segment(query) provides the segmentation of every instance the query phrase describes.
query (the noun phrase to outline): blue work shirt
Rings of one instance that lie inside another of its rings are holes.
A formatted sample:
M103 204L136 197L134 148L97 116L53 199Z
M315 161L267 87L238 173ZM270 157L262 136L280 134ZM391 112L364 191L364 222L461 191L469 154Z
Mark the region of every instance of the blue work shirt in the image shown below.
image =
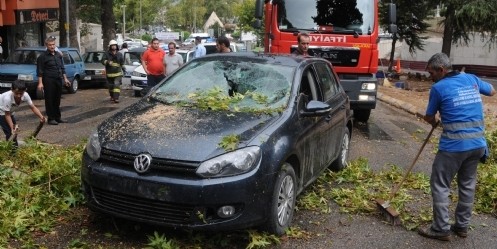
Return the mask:
M450 152L460 152L486 147L486 141L484 135L484 117L482 100L480 94L490 95L493 87L488 83L471 74L454 72L450 73L433 85L430 92L426 115L434 116L438 111L441 117L442 125L444 129L439 142L439 150Z

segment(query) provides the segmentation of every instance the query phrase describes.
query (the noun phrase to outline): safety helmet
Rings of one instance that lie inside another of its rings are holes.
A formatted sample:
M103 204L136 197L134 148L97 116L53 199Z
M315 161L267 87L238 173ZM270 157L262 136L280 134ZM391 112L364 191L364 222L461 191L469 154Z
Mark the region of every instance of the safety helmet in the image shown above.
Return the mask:
M111 40L109 43L108 47L109 45L109 47L113 45L118 45L117 41L115 40Z

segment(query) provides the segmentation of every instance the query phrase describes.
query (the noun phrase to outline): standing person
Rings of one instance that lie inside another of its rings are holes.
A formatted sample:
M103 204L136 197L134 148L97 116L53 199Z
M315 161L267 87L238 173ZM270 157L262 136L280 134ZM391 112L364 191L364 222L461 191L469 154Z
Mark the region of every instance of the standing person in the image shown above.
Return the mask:
M196 48L195 46L194 58L199 58L206 55L206 50L204 46L203 46L201 41L201 37L197 36L196 38L195 36L195 42Z
M121 49L118 51L124 55L124 53L128 52L129 50L128 51L128 47L127 43L124 42L121 46Z
M168 43L169 53L164 56L164 63L166 67L166 75L169 75L177 69L183 65L183 57L175 52L176 46L177 45L173 42Z
M45 44L48 49L37 58L38 91L44 91L45 106L48 119L48 124L53 125L58 125L58 123L65 123L65 120L61 119L60 105L63 83L66 87L70 87L70 83L66 75L62 57L60 53L55 52L55 38L49 37L45 39Z
M439 112L443 129L439 143L439 148L433 163L430 181L433 203L433 220L431 225L419 229L418 233L425 237L441 240L450 240L451 231L461 237L466 237L470 221L474 199L477 174L477 166L479 161L485 159L487 155L487 146L484 134L484 118L482 101L480 95L493 96L496 92L492 85L471 74L457 72L451 70L452 66L447 55L439 52L430 58L426 68L435 83L431 89L426 113L424 120L434 126L439 122L435 115ZM449 225L449 195L452 181L457 173L458 201L455 211L455 224Z
M300 33L297 37L297 42L298 44L297 49L292 52L293 55L302 56L314 56L313 50L309 49L310 41L310 36L306 33Z
M219 53L227 53L232 52L230 47L230 43L229 39L225 36L220 36L216 41L216 48Z
M26 91L27 88L24 82L20 80L15 80L12 85L11 90L4 93L0 95L0 125L5 135L7 141L14 133L16 124L17 124L14 114L15 109L18 109L20 105L24 102L29 106L32 111L40 120L43 124L45 121L45 117L41 113L38 108L34 105L29 95ZM17 139L12 140L17 147Z
M144 64L143 68L147 75L147 83L148 87L153 87L159 83L165 76L165 66L163 62L165 54L165 51L159 46L159 42L158 38L153 38L151 42L151 46L145 51L142 57L142 61Z
M120 88L122 81L124 62L123 54L118 51L118 46L117 41L111 40L109 43L108 50L102 58L102 64L105 65L106 75L108 85L110 100L114 103L119 103L120 92Z

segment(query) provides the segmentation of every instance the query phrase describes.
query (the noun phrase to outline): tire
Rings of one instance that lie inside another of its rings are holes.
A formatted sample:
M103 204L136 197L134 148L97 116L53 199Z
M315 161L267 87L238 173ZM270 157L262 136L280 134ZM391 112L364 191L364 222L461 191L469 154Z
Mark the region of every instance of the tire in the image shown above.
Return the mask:
M360 110L354 110L354 119L359 122L363 122L365 123L367 122L369 118L371 113L371 109L364 109Z
M338 158L331 164L329 168L334 171L339 171L345 168L348 160L349 151L350 139L350 134L349 130L346 126L345 128L345 132L342 138L342 140L340 146L340 150Z
M294 169L289 163L284 163L274 185L273 193L269 208L269 217L266 224L265 230L270 233L275 234L279 236L284 234L286 229L290 226L295 210L296 201L297 181Z
M75 77L68 88L67 86L66 88L68 92L68 93L73 94L77 92L79 85L79 81L77 77Z
M134 90L134 97L142 97L141 90Z

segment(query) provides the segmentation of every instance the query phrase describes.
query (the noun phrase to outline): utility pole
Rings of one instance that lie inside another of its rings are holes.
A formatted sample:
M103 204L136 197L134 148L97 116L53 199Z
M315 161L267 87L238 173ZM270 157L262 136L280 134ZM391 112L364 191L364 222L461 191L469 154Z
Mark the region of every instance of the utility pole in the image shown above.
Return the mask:
M123 10L123 27L122 32L123 42L125 39L125 31L126 27L125 14L126 5L121 5L121 7Z
M139 11L140 17L140 27L139 31L141 35L142 25L142 0L140 0L140 7Z

